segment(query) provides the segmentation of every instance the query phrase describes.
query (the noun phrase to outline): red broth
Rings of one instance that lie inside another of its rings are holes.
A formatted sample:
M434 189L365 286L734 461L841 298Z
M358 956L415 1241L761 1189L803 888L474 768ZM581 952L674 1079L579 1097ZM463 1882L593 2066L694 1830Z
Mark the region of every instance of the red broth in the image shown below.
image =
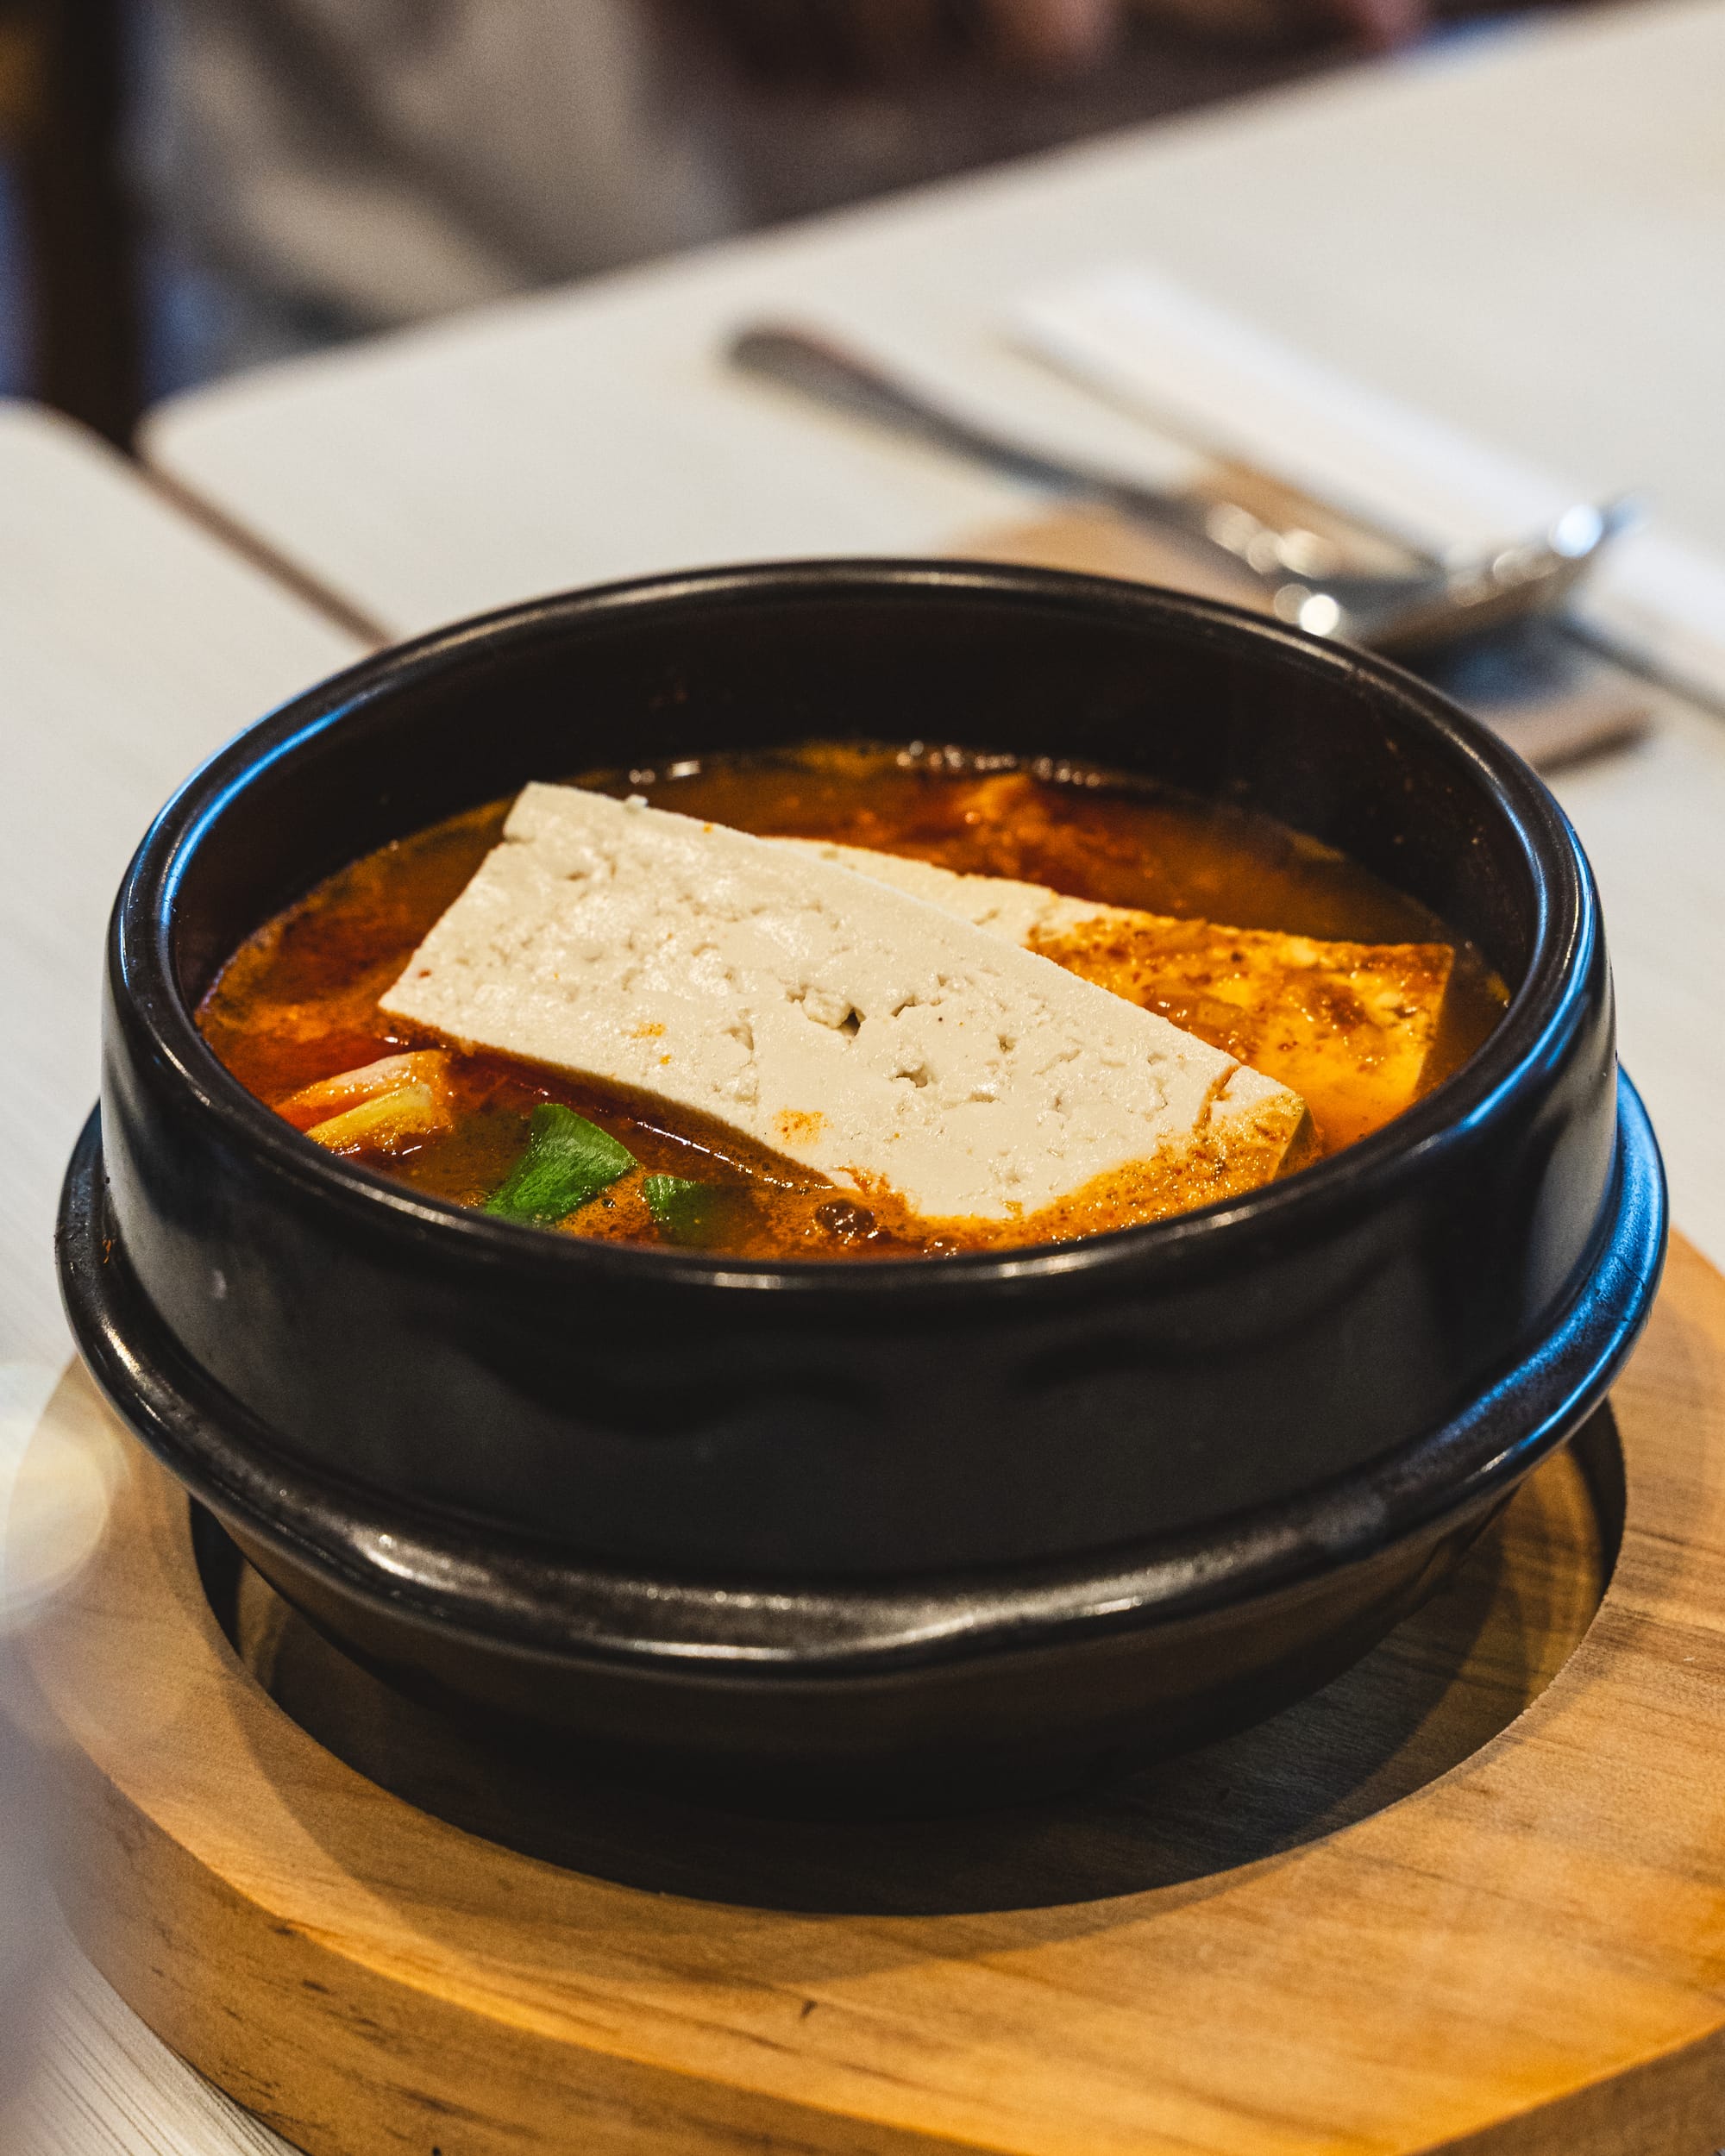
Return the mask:
M1446 943L1456 954L1439 1028L1421 1083L1427 1091L1465 1062L1498 1020L1507 994L1477 951L1423 907L1337 853L1261 814L1202 802L1120 774L914 745L812 743L791 751L687 760L657 769L584 774L578 782L762 835L826 838L925 859L955 870L1007 875L1151 913L1371 943ZM561 1224L561 1232L657 1246L665 1239L643 1194L643 1174L702 1182L714 1194L699 1231L703 1245L750 1257L855 1258L941 1254L1026 1238L978 1222L975 1233L921 1222L888 1192L862 1195L812 1178L806 1169L686 1109L495 1056L452 1056L453 1128L388 1156L358 1153L364 1164L416 1190L461 1205L482 1205L522 1156L534 1106L560 1101L621 1141L641 1165ZM255 933L226 963L198 1015L209 1045L242 1084L272 1107L318 1081L426 1042L380 1015L376 1002L499 838L508 803L473 810L378 850L336 873ZM1204 1200L1172 1187L1142 1219ZM1079 1233L1120 1222L1087 1216L1052 1231ZM1166 1013L1202 1032L1188 1011Z

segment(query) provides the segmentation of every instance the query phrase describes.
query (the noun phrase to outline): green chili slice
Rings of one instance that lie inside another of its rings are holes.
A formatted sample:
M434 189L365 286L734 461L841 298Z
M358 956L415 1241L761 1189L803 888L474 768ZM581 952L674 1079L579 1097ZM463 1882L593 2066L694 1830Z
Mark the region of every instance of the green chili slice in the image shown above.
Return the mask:
M643 1179L643 1190L655 1224L667 1241L699 1247L713 1240L720 1231L722 1215L725 1207L725 1193L703 1182L651 1174Z
M580 1208L637 1164L633 1155L606 1132L561 1103L542 1103L532 1111L527 1150L483 1207L488 1213L543 1226L552 1225Z

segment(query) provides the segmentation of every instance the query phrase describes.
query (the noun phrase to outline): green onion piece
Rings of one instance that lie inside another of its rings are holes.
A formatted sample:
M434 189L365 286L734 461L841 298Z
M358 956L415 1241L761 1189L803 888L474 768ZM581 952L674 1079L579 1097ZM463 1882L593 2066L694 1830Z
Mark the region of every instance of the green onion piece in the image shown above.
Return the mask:
M543 1102L532 1111L528 1148L505 1181L486 1202L485 1212L549 1227L578 1210L637 1164L633 1156L609 1134L563 1105Z
M649 1175L642 1186L652 1218L662 1235L673 1243L699 1246L716 1238L724 1207L724 1194L714 1186L662 1175Z

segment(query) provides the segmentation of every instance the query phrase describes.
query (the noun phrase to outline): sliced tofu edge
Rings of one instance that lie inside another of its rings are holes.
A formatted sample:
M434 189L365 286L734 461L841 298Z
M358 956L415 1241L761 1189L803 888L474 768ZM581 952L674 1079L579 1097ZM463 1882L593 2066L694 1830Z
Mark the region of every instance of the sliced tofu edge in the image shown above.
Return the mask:
M957 871L917 858L822 840L777 837L768 843L809 854L908 892L1007 938L1038 947L1067 934L1099 925L1179 929L1204 925L1218 936L1293 950L1304 947L1314 963L1340 966L1364 959L1388 959L1392 953L1418 953L1441 964L1446 977L1453 962L1454 950L1443 943L1395 943L1319 937L1289 931L1241 928L1220 922L1193 920L1062 893L1051 887L978 873Z
M1363 1135L1404 1108L1416 1095L1440 1027L1456 953L1441 943L1373 943L1356 939L1331 939L1195 921L1065 895L1043 885L949 869L921 860L827 841L781 838L773 843L809 852L945 906L992 934L1010 938L1128 1000L1138 1001L1119 976L1138 964L1178 975L1181 953L1167 954L1161 939L1201 930L1260 954L1293 981L1295 1029L1313 1028L1311 1039L1276 1056L1273 1076L1305 1094L1332 1130L1332 1142ZM1304 1002L1302 976L1351 988L1372 1026L1401 1035L1393 1079L1377 1044L1352 1051L1341 1029L1324 1038ZM1264 1020L1277 1006L1242 1001L1240 1010ZM1409 976L1427 975L1429 992L1408 997ZM1360 1100L1375 1088L1381 1096L1376 1112L1363 1111ZM1133 937L1145 939L1141 950L1131 950ZM1098 965L1098 954L1119 963Z

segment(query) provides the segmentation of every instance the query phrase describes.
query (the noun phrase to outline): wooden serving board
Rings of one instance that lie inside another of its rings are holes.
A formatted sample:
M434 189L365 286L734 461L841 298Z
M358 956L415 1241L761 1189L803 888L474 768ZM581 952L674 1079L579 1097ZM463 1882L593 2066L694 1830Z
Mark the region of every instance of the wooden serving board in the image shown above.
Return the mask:
M1532 1478L1442 1595L1328 1690L1251 1733L1098 1794L975 1818L870 1827L741 1820L618 1791L539 1757L509 1758L388 1694L312 1635L250 1574L217 1583L225 1631L198 1570L186 1501L72 1374L48 1412L33 1458L76 1460L113 1489L106 1539L34 1638L36 1709L57 1740L66 1837L61 1891L77 1935L124 1997L189 2059L314 2156L781 2152L837 2156L982 2149L1012 2156L1410 2156L1417 2150L1549 2156L1706 2156L1725 2140L1725 1281L1679 1243L1647 1333L1603 1418Z

